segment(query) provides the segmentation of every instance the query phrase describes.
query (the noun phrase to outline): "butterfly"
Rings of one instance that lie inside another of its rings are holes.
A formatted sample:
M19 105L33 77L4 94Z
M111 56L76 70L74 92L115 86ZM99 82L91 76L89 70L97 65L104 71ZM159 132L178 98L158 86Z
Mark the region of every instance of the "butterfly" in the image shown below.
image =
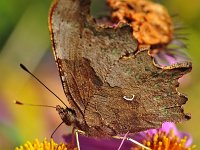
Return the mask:
M49 16L49 27L55 59L58 67L62 84L67 100L70 104L70 107L66 107L57 106L57 110L61 118L66 125L72 125L76 128L85 132L86 136L101 137L105 138L127 133L134 133L152 128L159 128L163 122L169 121L174 122L179 122L190 119L190 115L184 113L182 106L186 103L187 97L177 91L179 84L178 79L187 73L191 71L192 65L191 61L183 61L174 63L167 67L160 68L154 64L155 59L149 55L149 49L138 50L138 42L132 35L132 30L127 24L120 24L116 27L108 26L98 26L89 14L90 4L90 0L55 0L51 8Z

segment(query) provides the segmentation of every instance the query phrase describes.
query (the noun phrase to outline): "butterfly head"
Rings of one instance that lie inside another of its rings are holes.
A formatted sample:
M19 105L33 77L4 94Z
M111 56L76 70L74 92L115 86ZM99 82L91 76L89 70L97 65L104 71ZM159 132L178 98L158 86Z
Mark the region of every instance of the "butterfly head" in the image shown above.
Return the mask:
M76 122L76 114L74 110L69 108L64 108L58 105L56 106L56 110L59 114L64 123L69 126Z

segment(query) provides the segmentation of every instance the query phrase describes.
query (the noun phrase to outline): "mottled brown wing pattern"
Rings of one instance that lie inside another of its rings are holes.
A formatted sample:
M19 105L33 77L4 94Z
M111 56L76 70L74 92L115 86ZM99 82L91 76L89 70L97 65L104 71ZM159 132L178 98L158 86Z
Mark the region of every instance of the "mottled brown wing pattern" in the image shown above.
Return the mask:
M80 32L82 24L82 18L80 12L77 10L82 10L79 6L79 1L75 0L75 1L58 0L53 3L50 12L49 23L49 27L53 44L54 53L55 57L59 70L64 90L68 100L72 108L77 108L77 116L83 118L83 114L85 107L86 103L84 99L85 95L83 95L82 83L76 83L78 78L80 82L84 82L88 79L84 79L83 80L84 76L78 74L82 73L85 68L80 68L76 67L85 64L80 64L82 61L81 54L79 50L79 46ZM84 87L85 94L87 93L87 89ZM91 84L87 81L89 88ZM73 20L76 18L76 21Z
M89 0L57 0L53 5L51 11L49 21L55 57L60 73L65 93L70 104L71 108L75 110L77 116L77 120L84 120L84 122L79 122L74 126L85 130L86 134L93 136L109 136L126 133L128 131L133 133L151 128L157 128L165 121L169 121L178 122L186 119L190 116L185 115L181 106L186 103L187 98L177 92L178 78L191 70L191 62L186 62L184 64L177 64L167 70L161 69L157 67L153 64L153 58L148 55L148 50L142 51L136 54L137 48L137 42L132 36L131 28L126 25L119 25L118 28L97 26L89 14ZM131 101L125 98L129 98L133 97Z
M74 1L70 0L69 1L59 0L54 3L50 12L49 25L52 38L53 45L56 62L57 62L61 78L65 93L69 101L73 108L78 108L79 111L77 113L78 116L84 113L85 107L89 101L91 96L98 88L102 83L109 71L120 56L131 50L132 52L136 50L136 40L133 39L130 33L130 27L125 27L122 29L116 29L116 31L110 28L106 29L102 28L97 29L89 24L91 23L86 21L87 15L83 15L82 8L85 12L88 6L86 1L81 1L81 3L77 0ZM95 74L94 69L102 72L97 77ZM105 52L107 52L109 56L105 56ZM72 11L72 6L75 6Z
M114 134L119 134L129 132L133 133L150 128L158 128L162 122L168 121L179 122L185 120L191 117L183 113L182 105L186 103L187 98L179 93L176 89L179 85L178 80L181 76L191 70L191 64L189 61L184 68L179 68L179 64L177 64L177 67L172 70L166 70L160 69L156 67L152 64L152 58L148 56L147 52L144 51L137 54L135 58L123 59L118 62L108 75L106 79L106 83L102 89L99 93L94 95L86 109L86 114L85 114L87 123L91 126L95 126L101 128L101 124L107 124ZM133 101L129 101L122 97L126 96L131 98L133 94L134 96ZM100 120L103 122L96 123L96 120ZM99 119L96 117L99 116Z

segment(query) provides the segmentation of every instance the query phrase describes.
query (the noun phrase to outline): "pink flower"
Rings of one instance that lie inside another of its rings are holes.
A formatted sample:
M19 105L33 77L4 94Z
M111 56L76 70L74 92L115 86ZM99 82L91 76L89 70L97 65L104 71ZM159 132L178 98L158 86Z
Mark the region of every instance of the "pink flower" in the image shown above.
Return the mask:
M142 132L139 133L133 136L134 139L138 141L143 143L145 146L149 147L153 150L189 150L195 147L195 146L190 145L192 144L192 139L189 133L178 131L175 124L170 122L165 122L167 123L163 123L162 127L159 129L152 129ZM138 146L133 146L133 150L142 150L142 148Z
M84 135L79 135L79 139L80 147L81 150L117 150L120 145L120 144L122 140L118 139L98 139L90 137L82 136ZM126 140L123 144L122 148L119 150L127 150L131 149L132 145L132 143L127 141ZM71 134L69 135L65 135L63 136L65 140L66 143L70 143L72 138Z
M152 129L142 132L136 134L130 137L133 139L141 143L143 143L144 146L148 147L152 150L190 150L196 147L191 145L193 141L192 140L191 136L187 133L178 131L174 123L173 123L165 122L160 129ZM16 150L29 149L36 148L34 149L49 150L55 150L59 149L64 150L77 150L76 143L73 147L72 143L72 136L70 135L64 135L63 138L64 136L65 143L61 143L59 144L55 143L53 139L49 140L44 139L44 141L40 142L37 138L36 140L32 142L28 141L23 145L16 147ZM117 150L121 144L122 140L116 139L98 139L81 135L79 135L79 139L80 147L81 150ZM145 149L138 145L136 145L130 142L125 140L120 150L145 150Z
M153 150L189 150L195 147L195 146L190 145L192 144L192 140L191 136L187 133L179 131L174 123L166 122L167 123L163 123L162 127L158 129L152 129L142 132L140 132L134 135L130 135L127 137L130 137L135 140L152 149ZM117 150L122 140L114 139L98 139L81 135L79 135L79 139L81 150ZM145 149L128 141L125 141L122 146L120 150L143 150ZM71 142L71 135L63 135L64 138L67 144Z

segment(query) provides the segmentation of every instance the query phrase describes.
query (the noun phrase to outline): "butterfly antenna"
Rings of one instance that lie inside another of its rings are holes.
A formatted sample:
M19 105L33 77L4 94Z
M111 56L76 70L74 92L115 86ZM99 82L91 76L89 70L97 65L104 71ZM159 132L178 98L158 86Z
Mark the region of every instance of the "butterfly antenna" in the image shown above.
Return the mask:
M37 106L41 107L39 106L43 107L56 108L55 106L45 105L39 105L35 104L23 103L19 101L15 100L14 99L14 103L18 105L24 105L33 106Z
M33 77L41 84L51 93L56 97L57 97L58 100L66 106L67 109L69 107L64 103L62 99L60 98L51 90L41 81L33 74L22 64L20 64L20 67L29 74Z

